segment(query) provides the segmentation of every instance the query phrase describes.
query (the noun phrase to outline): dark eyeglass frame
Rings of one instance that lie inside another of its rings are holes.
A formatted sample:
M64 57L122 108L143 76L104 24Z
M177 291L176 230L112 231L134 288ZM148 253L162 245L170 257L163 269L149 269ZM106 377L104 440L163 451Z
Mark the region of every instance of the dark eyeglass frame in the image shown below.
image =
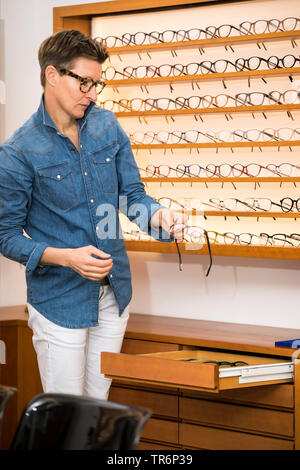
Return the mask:
M297 240L297 238L293 236L282 233L278 233L271 235L270 235L266 233L260 233L260 236L267 239L273 245L272 241L279 241L284 243L282 244L287 244L290 246L295 246L293 243L288 240L288 239ZM296 234L291 234L294 235L298 235Z
M76 79L80 82L80 91L84 93L88 93L95 85L96 92L98 96L101 92L102 92L106 85L106 84L102 79L95 81L90 77L82 77L77 74L76 74L69 70L65 69L59 69L59 71L62 75L66 75ZM83 85L90 81L92 83L86 91L82 89ZM101 86L102 87L100 91L97 91L97 86Z
M237 361L233 362L229 361L216 361L213 360L209 361L204 361L201 363L206 364L214 364L218 366L220 368L234 367L238 367L249 366L249 364L243 361Z
M290 197L286 197L280 200L280 202L281 208L283 212L291 212L294 206L295 206L298 212L300 212L300 198L296 199L288 198ZM288 208L283 204L287 203L291 204L290 205Z

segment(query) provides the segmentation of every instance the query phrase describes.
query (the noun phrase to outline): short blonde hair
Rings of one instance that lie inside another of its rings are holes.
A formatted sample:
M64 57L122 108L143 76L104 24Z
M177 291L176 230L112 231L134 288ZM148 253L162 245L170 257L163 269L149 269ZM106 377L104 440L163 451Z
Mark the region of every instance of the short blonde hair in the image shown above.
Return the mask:
M41 70L40 78L42 86L45 87L45 71L47 66L52 65L58 69L65 68L70 68L75 59L82 57L94 60L101 64L109 57L109 55L103 43L98 39L92 39L81 32L76 30L63 30L45 39L40 46L38 53L38 57Z

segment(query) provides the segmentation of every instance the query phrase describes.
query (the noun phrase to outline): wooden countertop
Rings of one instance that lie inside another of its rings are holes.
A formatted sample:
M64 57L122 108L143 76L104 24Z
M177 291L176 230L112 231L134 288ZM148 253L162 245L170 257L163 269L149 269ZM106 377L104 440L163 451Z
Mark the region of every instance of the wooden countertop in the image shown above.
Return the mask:
M139 314L131 314L128 323L125 337L129 339L134 339L173 343L189 346L232 350L286 357L290 357L294 350L286 348L274 348L275 341L281 340L296 339L300 338L300 329L292 329L233 323L190 319L151 315ZM25 311L25 305L20 306L0 307L0 326L27 326L28 315Z
M294 349L274 347L275 341L300 338L300 330L274 327L223 322L200 320L141 314L131 314L128 323L126 333L126 338L131 338L145 340L159 341L200 347L235 350L263 354L288 357L292 355Z

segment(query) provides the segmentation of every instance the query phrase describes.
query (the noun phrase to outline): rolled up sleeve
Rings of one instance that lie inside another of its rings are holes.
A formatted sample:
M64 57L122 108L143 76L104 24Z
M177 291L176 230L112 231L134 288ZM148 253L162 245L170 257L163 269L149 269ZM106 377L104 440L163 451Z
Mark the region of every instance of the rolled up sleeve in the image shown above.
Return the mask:
M31 196L34 174L32 169L26 161L24 156L10 145L5 144L0 149L0 252L3 256L20 263L26 266L26 271L29 273L36 269L43 252L48 245L45 243L36 242L24 234L24 230L31 202Z

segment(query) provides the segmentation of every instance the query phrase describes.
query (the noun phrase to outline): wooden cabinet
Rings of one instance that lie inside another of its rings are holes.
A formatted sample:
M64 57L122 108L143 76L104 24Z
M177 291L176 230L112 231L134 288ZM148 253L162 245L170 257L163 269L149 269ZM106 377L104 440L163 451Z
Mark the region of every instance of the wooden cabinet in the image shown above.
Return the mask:
M276 339L296 337L299 331L267 327L189 320L142 315L132 315L127 328L127 338L120 355L104 353L102 360L102 370L114 378L109 398L115 401L149 408L152 412L152 416L145 428L138 449L151 449L268 450L290 450L299 448L299 413L297 405L299 394L299 363L291 358L292 350L273 347ZM217 365L186 362L178 360L179 357L188 357L192 355L205 358L247 360L250 365L263 364L270 369L270 364L292 364L293 368L292 378L259 381L242 384L238 384L238 377L219 379ZM173 346L171 351L157 351L161 343ZM133 341L135 354L131 355L132 347Z
M111 377L124 378L128 381L133 382L141 381L151 384L163 384L167 386L198 390L208 390L215 393L221 390L258 386L262 383L266 384L290 382L293 380L294 365L292 361L276 358L269 358L257 356L252 356L238 353L232 354L201 350L186 350L166 353L158 353L135 355L121 354L102 352L102 372ZM225 368L221 368L213 362L225 364ZM237 364L233 368L230 364ZM195 360L200 362L192 362Z
M18 422L25 407L32 397L43 392L39 374L36 356L32 343L32 333L27 325L28 317L24 306L19 306L15 307L0 307L0 340L5 344L5 364L0 364L0 384L16 387L18 391L9 401L6 408L2 424L2 430L0 442L0 449L8 449L14 435Z
M112 375L120 375L114 378L109 397L111 401L148 408L153 412L143 431L139 449L300 449L300 396L299 363L291 360L292 350L274 347L275 340L300 337L300 331L296 330L146 315L131 314L128 324L121 354L115 356L105 352L102 367ZM6 363L0 365L0 384L15 386L19 391L8 403L4 416L1 449L8 449L24 407L32 397L42 392L35 352L33 347L24 306L0 308L0 340L5 343ZM218 360L240 358L252 365L264 364L269 368L271 364L293 364L292 377L241 384L238 376L223 381L215 364L201 364L177 359L187 358L192 354L202 358L213 357ZM166 371L169 375L169 382L166 375L162 376Z

